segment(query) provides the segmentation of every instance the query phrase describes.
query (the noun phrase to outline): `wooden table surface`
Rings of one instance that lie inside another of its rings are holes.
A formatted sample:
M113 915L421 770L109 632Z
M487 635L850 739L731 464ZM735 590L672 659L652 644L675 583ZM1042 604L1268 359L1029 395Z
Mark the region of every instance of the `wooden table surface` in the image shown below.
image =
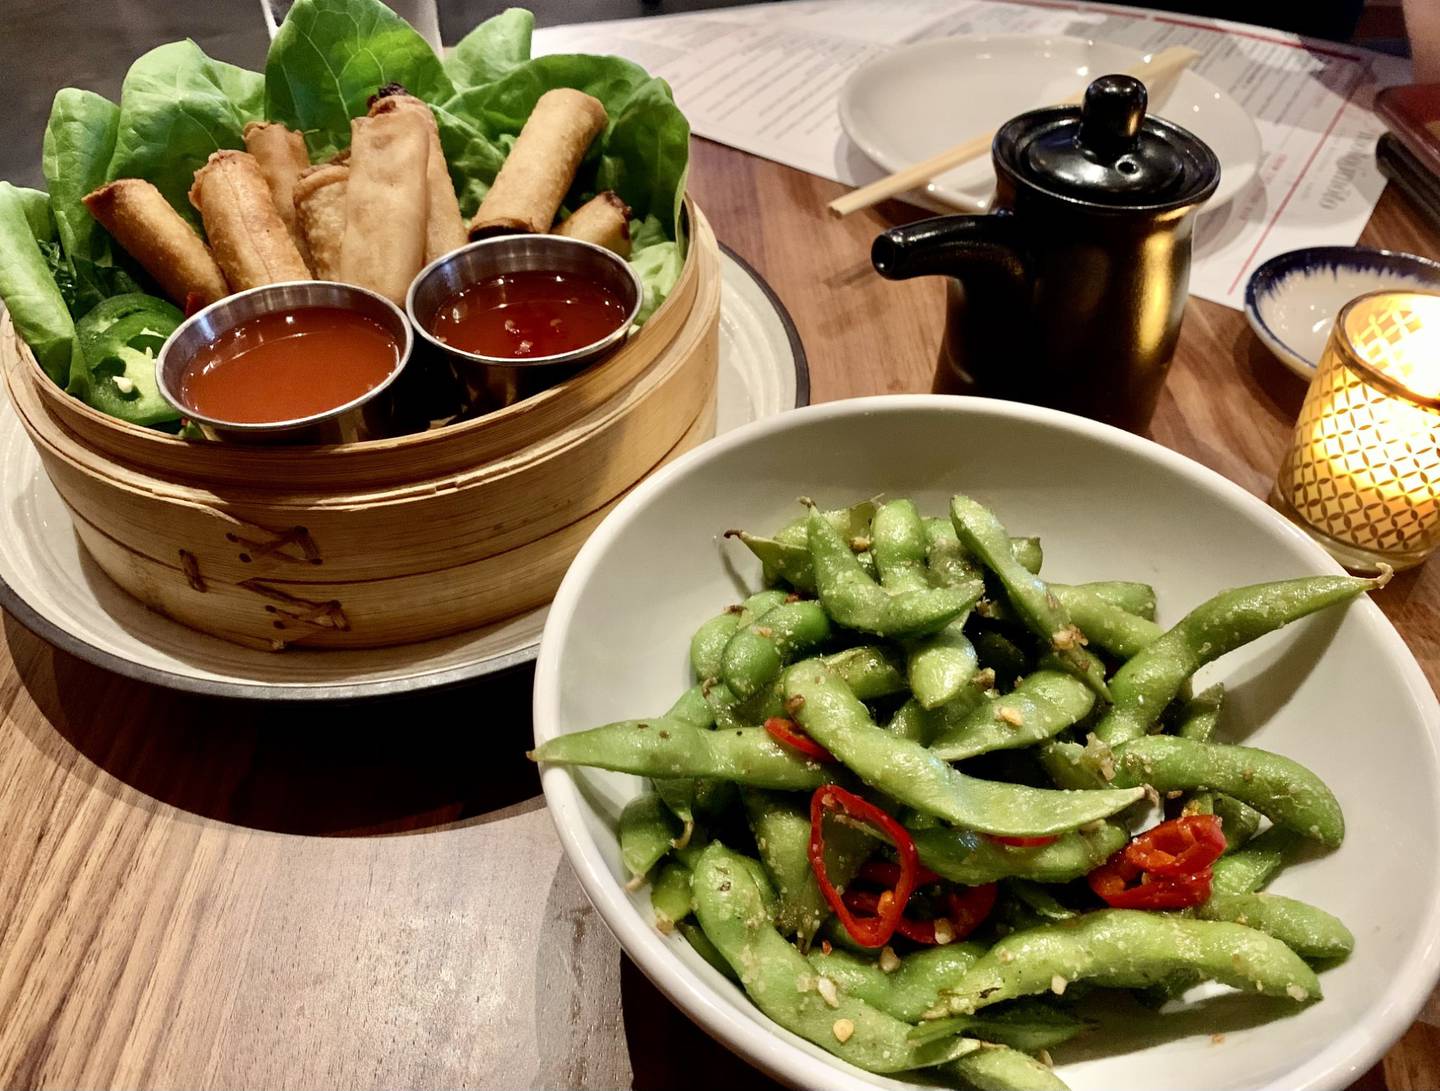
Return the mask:
M7 616L0 660L0 1036L0 1087L368 1087L404 1086L713 1088L769 1085L674 1010L621 953L564 862L529 762L529 671L442 695L348 708L274 708L177 695L110 675L49 647ZM723 240L764 274L793 315L810 359L813 400L928 389L943 314L939 280L887 283L871 272L867 249L875 232L916 213L895 203L836 224L822 210L841 186L704 141L696 141L690 186ZM1304 388L1262 349L1238 312L1193 299L1152 436L1260 494L1267 490ZM1440 677L1440 566L1400 576L1379 600L1434 682ZM1418 1023L1356 1087L1411 1089L1440 1087L1440 1029ZM1363 241L1436 255L1440 241L1393 192L1383 199Z

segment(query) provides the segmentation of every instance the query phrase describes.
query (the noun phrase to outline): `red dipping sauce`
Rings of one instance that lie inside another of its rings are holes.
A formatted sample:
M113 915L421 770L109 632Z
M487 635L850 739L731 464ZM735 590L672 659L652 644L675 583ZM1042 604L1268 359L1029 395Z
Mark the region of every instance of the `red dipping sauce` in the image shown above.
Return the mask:
M394 337L376 322L350 310L331 307L309 307L260 315L245 321L199 351L182 372L177 393L180 401L203 417L233 423L272 423L308 417L349 403L382 383L397 367L400 349Z
M628 310L619 297L599 283L571 274L540 271L521 271L491 277L464 288L439 307L431 331L437 339L463 351L496 358L523 359L565 354L600 341L627 323Z

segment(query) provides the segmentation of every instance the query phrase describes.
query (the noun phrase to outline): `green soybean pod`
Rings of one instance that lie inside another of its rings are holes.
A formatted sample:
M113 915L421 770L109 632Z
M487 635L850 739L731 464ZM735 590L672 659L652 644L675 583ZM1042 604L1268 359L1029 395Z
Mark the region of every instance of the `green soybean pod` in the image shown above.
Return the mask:
M1216 683L1182 703L1175 721L1174 735L1200 742L1210 742L1218 727L1224 709L1225 691L1223 684Z
M1221 856L1212 866L1212 889L1218 892L1238 894L1259 891L1287 863L1303 840L1297 832L1278 826L1272 826L1252 839L1239 849Z
M914 503L907 499L897 499L883 504L877 509L871 525L870 544L882 587L895 592L929 589L932 585L927 566L927 541L924 525Z
M655 792L645 792L629 801L622 810L618 824L618 836L622 859L631 877L631 889L639 886L653 867L671 850L673 841L681 834L680 824Z
M690 662L696 677L701 680L718 677L721 659L726 645L741 624L740 610L730 610L709 619L698 628L692 638L690 648Z
M994 673L994 686L1002 690L1010 688L1019 678L1030 672L1031 664L1027 653L1005 634L992 629L982 629L974 634L973 640L980 666Z
M1089 1023L1054 1007L1044 1000L1019 999L999 1009L986 1009L975 1014L934 1018L943 1008L939 1006L925 1013L932 1017L921 1022L910 1031L909 1038L917 1042L933 1040L957 1033L1024 1051L1049 1049L1070 1039L1090 1027Z
M1320 984L1312 969L1282 942L1255 929L1228 922L1193 920L1150 911L1105 909L1001 938L945 996L951 1011L963 1014L1022 996L1062 991L1073 982L1089 979L1124 982L1132 987L1163 982L1176 973L1190 971L1242 990L1304 1002L1321 998Z
M1103 665L1083 647L1084 636L1045 582L1019 564L1012 554L1004 527L993 513L968 497L957 495L951 501L951 518L961 542L995 575L1004 588L1010 605L1029 628L1057 654L1069 670L1084 681L1100 696L1109 699Z
M1124 786L1149 784L1162 793L1210 788L1219 791L1253 807L1274 822L1334 849L1344 837L1344 817L1337 799L1320 778L1294 760L1256 748L1207 743L1156 734L1133 740L1117 750L1114 784Z
M788 524L771 537L758 536L742 530L728 530L724 536L738 539L759 559L766 570L773 573L798 590L815 593L814 574L809 552L805 520L803 516ZM846 509L822 513L845 541L850 542L868 538L869 528L875 509L874 501L865 501Z
M907 1023L915 1023L938 1002L940 990L947 984L959 979L983 955L984 947L974 943L961 942L918 950L899 959L891 971L882 970L875 957L839 949L825 953L818 949L811 949L806 956L816 972L834 983L840 991L855 997Z
M1050 591L1068 612L1070 617L1092 644L1122 659L1129 659L1160 638L1164 631L1156 623L1111 604L1082 586L1050 584Z
M1354 948L1354 935L1339 919L1322 909L1294 899L1267 893L1229 893L1213 890L1210 899L1185 914L1201 920L1232 922L1256 929L1279 940L1292 950L1306 959L1327 960L1345 958Z
M1012 877L1028 879L1043 883L1063 883L1083 876L1102 864L1129 841L1128 830L1114 823L1104 823L1094 828L1062 834L1057 840L1043 846L1007 846L965 830L946 828L917 829L911 831L922 864L946 879L965 885L976 886Z
M955 584L983 577L983 571L974 558L961 543L948 517L926 517L923 521L927 539L927 562L933 574L942 582ZM1011 537L1010 550L1018 564L1033 574L1038 574L1043 564L1043 552L1040 540L1035 537Z
M929 734L929 721L918 701L912 698L903 703L885 726L885 730L899 737L926 745Z
M813 508L808 521L809 544L820 601L832 619L845 627L886 637L917 636L937 631L970 609L983 591L983 584L978 582L962 587L943 587L890 594L867 574L858 559L830 524Z
M1072 585L1111 605L1149 621L1154 621L1157 607L1156 593L1151 585L1136 581L1094 581Z
M784 677L787 702L796 705L796 718L812 738L873 787L900 802L960 826L992 834L1012 836L1037 836L1064 832L1122 810L1144 794L1142 789L1065 792L983 780L965 775L917 743L886 732L872 722L865 707L821 661L810 660L789 669Z
M1010 538L1010 551L1015 560L1020 566L1033 575L1038 575L1043 565L1043 552L1039 537L1018 536Z
M677 859L670 859L664 863L651 885L651 902L657 929L664 933L670 933L677 924L692 913L692 901L690 889L691 869Z
M801 791L812 790L831 779L824 767L783 747L761 728L707 730L676 720L654 718L619 722L550 739L529 754L533 761L563 765L584 765L653 778L710 777L758 787Z
M1038 747L1038 757L1041 766L1057 787L1070 790L1087 790L1107 787L1109 783L1101 769L1109 769L1113 777L1113 760L1108 747L1097 753L1087 746L1064 740L1055 740Z
M748 789L740 794L763 863L778 896L773 924L785 937L795 939L802 950L808 947L816 932L831 912L816 880L808 855L811 828L808 799L790 794ZM837 889L843 890L875 847L875 841L863 831L840 823L829 823L826 828L825 857L828 878Z
M756 884L734 854L717 843L709 845L698 861L692 881L696 916L707 937L739 976L743 988L758 1008L777 1024L865 1071L880 1073L898 1072L939 1065L978 1047L976 1043L959 1038L917 1045L908 1040L909 1025L852 996L837 994L830 1003L819 991L818 976L805 958L768 922Z
M694 922L682 919L677 925L679 932L701 958L726 977L738 983L739 977L723 956L705 934L702 928Z
M1252 839L1259 829L1263 819L1262 814L1252 807L1228 795L1221 793L1211 793L1211 813L1220 818L1227 845L1227 851L1233 851Z
M909 687L920 705L927 710L936 709L956 699L973 680L979 668L977 651L963 630L963 618L953 621L938 633L916 640L907 652L906 671Z
M820 604L812 600L780 603L736 630L722 653L720 676L740 702L758 693L778 677L782 667L797 654L805 652L828 639L830 635L830 620Z
M935 738L930 747L931 752L946 760L957 761L994 750L1024 747L1052 737L1085 717L1095 705L1094 692L1072 675L1041 669L1022 679L1016 688L987 701L970 712L958 725Z
M942 1067L941 1072L957 1077L967 1085L981 1091L1068 1091L1067 1085L1047 1066L1027 1053L1004 1045L988 1043L980 1048Z
M1179 623L1123 665L1111 681L1112 709L1096 728L1097 737L1112 746L1143 736L1197 670L1220 656L1307 615L1351 599L1368 590L1385 586L1389 574L1373 579L1342 576L1318 576L1254 585L1225 591L1190 612Z

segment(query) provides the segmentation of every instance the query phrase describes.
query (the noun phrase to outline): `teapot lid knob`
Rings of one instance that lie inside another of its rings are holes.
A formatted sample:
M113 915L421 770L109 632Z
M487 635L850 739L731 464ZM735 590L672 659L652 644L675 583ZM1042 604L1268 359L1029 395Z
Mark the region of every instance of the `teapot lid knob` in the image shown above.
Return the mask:
M1085 92L1076 141L1080 148L1098 161L1108 163L1135 149L1140 128L1146 112L1148 96L1145 85L1139 80L1126 74L1101 76L1090 83Z

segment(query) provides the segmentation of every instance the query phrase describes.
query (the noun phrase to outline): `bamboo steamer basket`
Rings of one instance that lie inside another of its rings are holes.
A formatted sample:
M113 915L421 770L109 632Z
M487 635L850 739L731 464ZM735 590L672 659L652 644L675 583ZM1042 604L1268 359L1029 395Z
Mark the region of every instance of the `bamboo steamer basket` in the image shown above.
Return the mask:
M484 625L548 602L579 546L617 500L651 470L714 434L721 268L718 247L704 216L687 202L691 244L676 288L637 335L610 358L529 399L474 420L419 434L354 444L300 448L197 444L107 417L66 394L46 377L5 316L0 332L0 372L20 420L71 515L78 538L108 576L146 605L186 625L244 645L278 649L288 646L377 647L428 639Z

